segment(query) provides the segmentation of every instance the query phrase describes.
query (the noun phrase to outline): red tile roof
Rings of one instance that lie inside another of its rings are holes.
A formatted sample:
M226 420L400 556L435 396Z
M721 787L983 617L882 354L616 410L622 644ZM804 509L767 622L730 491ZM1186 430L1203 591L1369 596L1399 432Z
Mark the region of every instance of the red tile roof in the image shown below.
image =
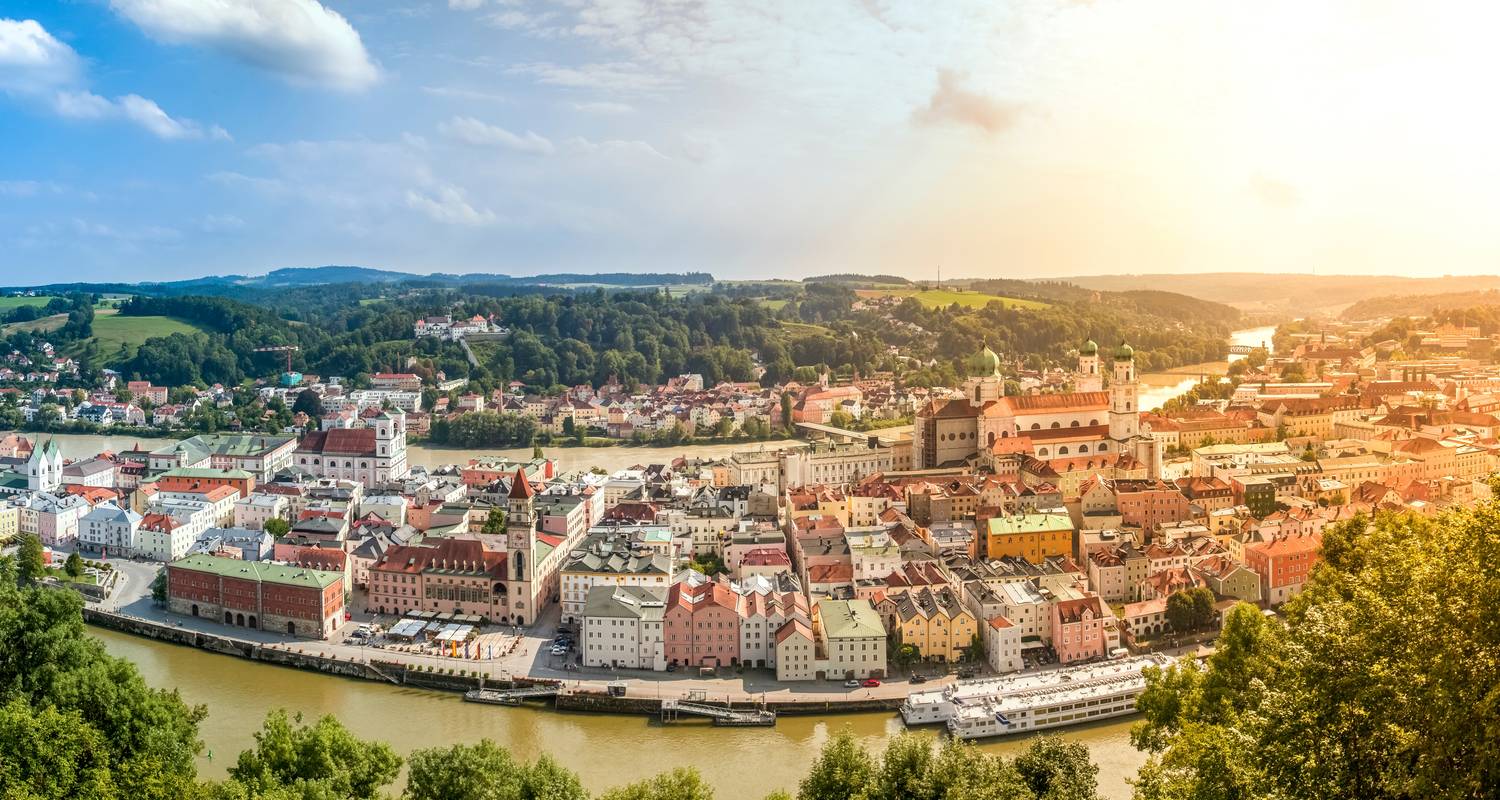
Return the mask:
M524 468L518 467L511 483L509 497L513 499L523 499L535 497L535 491L525 473Z
M376 431L370 428L359 428L355 429L336 429L309 433L298 446L299 451L319 453L325 455L347 455L369 457L376 455Z

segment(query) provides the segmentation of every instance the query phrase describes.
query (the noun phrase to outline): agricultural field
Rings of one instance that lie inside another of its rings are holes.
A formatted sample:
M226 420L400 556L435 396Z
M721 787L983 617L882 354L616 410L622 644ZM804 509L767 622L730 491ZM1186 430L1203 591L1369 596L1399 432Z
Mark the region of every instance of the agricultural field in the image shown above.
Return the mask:
M779 322L783 328L790 332L807 334L807 333L830 334L832 333L831 329L821 325L784 321Z
M8 335L22 331L34 333L52 332L67 324L68 314L57 314L23 322L7 323L0 327L0 335Z
M880 289L860 289L855 291L859 297L872 298L885 296L906 297L914 297L926 307L946 307L956 303L968 308L981 308L993 301L998 301L1008 308L1037 309L1045 308L1050 305L1044 302L964 290L948 289L884 288Z
M790 301L786 299L774 299L762 298L757 300L760 305L774 312L778 311Z
M25 306L44 306L55 297L48 295L44 296L27 297L23 296L6 296L0 297L0 313Z
M202 330L192 324L166 316L120 316L114 308L97 312L92 325L93 337L88 341L97 342L97 351L108 363L117 360L123 345L127 353L133 354L136 347L148 339L179 333L190 334Z

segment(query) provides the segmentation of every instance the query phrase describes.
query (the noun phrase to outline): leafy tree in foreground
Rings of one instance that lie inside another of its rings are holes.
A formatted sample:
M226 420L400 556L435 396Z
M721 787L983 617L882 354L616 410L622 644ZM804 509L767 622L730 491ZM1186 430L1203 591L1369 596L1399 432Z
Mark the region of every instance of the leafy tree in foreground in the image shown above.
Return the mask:
M1203 669L1187 663L1153 675L1138 705L1146 717L1132 733L1134 743L1152 752L1135 785L1141 800L1188 798L1307 798L1311 800L1450 799L1496 797L1500 781L1500 570L1500 502L1488 501L1472 509L1448 511L1434 520L1409 513L1382 513L1372 523L1363 516L1324 531L1322 559L1301 594L1284 608L1285 621L1270 620L1246 604L1231 610L1216 651Z
M678 768L635 783L607 791L598 800L713 800L714 792L695 769L687 768Z
M115 796L141 800L170 800L191 795L196 789L194 759L200 746L196 730L205 710L187 706L178 694L149 688L130 662L108 655L99 641L86 635L81 613L82 602L77 594L36 587L19 588L11 581L0 581L0 700L7 703L0 739L0 782L0 797L52 796L47 792L66 792L64 786L87 787L105 775ZM13 765L44 765L72 763L71 769L41 775L26 767L12 770ZM80 787L76 797L110 797L110 793L91 795ZM16 571L5 558L4 574Z
M16 562L17 566L17 579L23 583L31 583L41 578L45 573L45 567L42 543L36 535L27 534L20 537Z
M289 717L285 710L277 709L269 714L261 731L255 735L256 747L241 753L235 766L229 770L232 781L246 788L252 797L283 788L293 790L292 796L316 800L324 798L351 798L355 800L371 800L378 797L381 788L396 778L402 761L387 744L359 740L333 716L324 716L312 725L301 725L301 715Z

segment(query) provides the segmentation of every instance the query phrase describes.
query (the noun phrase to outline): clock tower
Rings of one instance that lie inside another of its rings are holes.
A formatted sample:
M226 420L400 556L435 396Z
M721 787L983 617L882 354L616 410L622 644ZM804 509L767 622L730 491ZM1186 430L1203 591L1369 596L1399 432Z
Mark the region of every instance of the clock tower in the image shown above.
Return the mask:
M506 532L507 542L507 575L510 592L510 608L515 624L528 625L535 621L537 614L534 578L535 530L536 520L534 506L535 491L525 473L524 468L518 467L512 479L507 502Z

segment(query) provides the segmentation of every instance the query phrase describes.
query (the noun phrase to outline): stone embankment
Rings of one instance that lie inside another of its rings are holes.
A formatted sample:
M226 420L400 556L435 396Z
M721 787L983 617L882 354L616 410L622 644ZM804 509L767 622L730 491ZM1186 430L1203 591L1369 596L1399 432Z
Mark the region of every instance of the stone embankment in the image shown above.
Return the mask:
M85 607L83 611L85 623L125 633L274 665L419 688L462 693L481 688L514 688L559 682L550 680L520 678L513 681L498 681L484 676L418 669L397 661L362 661L337 658L175 626L171 624ZM657 715L662 701L656 698L610 696L607 679L562 681L566 689L556 697L553 707L558 710L626 714ZM766 708L783 715L893 711L900 706L901 698L872 698L835 701L808 698L804 700L778 700L732 703L734 709Z

